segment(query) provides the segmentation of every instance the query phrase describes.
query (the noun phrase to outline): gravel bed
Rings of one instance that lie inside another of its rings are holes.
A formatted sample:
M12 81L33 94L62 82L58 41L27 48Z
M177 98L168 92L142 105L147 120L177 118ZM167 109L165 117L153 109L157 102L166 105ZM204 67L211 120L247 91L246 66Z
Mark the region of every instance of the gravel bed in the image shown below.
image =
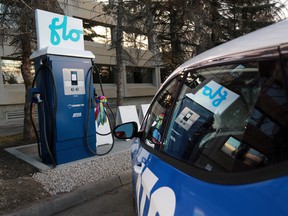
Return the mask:
M76 164L72 164L68 166L57 167L54 169L46 171L42 173L36 173L31 177L43 185L45 190L52 195L65 192L70 192L75 189L85 184L94 182L98 180L112 175L116 175L122 172L131 168L130 150L125 150L127 151L118 152L104 156L94 158L88 161Z

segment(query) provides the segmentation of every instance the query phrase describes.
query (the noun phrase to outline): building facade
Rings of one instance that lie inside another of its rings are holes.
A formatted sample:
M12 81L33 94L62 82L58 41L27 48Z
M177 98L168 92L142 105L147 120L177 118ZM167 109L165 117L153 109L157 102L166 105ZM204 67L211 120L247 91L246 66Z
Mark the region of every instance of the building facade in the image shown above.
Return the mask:
M103 5L97 1L93 2L69 1L68 2L59 0L65 15L73 17L83 19L84 30L85 50L91 51L95 56L94 62L101 74L104 92L110 104L115 105L116 97L116 56L115 49L111 48L112 39L115 28L115 20L110 16L105 15L102 9ZM156 59L157 54L150 51L148 45L151 38L131 32L124 32L124 39L123 44L127 58L124 61L124 105L136 105L138 108L140 104L145 104L149 103L161 84L161 62ZM25 90L20 69L21 60L13 58L14 47L4 44L0 49L0 60L1 64L0 71L1 74L0 79L0 126L23 118L23 106L25 99ZM97 72L94 76L94 85L96 89L96 93L100 95L104 94L100 91L99 78Z

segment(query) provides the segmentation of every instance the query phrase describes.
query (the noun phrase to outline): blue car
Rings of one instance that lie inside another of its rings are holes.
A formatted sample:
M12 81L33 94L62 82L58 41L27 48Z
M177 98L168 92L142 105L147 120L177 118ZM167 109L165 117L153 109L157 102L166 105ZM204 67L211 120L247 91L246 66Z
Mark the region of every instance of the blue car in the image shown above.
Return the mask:
M117 138L126 139L134 137L131 148L133 185L135 191L136 207L138 215L161 216L178 215L211 216L284 215L288 216L288 31L288 20L272 25L231 41L207 51L189 60L174 71L161 87L153 99L139 131L135 122L128 122L116 127L114 133Z

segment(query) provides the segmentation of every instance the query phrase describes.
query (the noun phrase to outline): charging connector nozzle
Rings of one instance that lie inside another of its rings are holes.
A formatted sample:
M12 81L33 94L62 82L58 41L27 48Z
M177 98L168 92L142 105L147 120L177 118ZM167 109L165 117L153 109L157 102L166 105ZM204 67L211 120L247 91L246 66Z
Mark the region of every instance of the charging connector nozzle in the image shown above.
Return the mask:
M37 93L34 95L37 101L37 103L42 103L42 100L39 93Z

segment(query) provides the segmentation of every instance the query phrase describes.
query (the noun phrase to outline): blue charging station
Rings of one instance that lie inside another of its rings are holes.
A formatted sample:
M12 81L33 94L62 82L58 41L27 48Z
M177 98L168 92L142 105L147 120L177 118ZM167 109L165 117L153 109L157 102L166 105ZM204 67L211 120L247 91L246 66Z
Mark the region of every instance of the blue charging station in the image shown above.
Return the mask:
M91 52L83 50L83 41L80 41L79 48L77 44L81 30L70 29L63 25L68 23L70 18L44 11L36 10L36 21L39 23L37 28L38 50L33 53L31 57L34 61L35 69L35 82L36 86L31 90L31 97L34 102L38 104L38 112L40 140L39 149L41 157L44 163L52 163L56 165L65 163L92 156L96 154L96 136L94 114L94 90L92 76L93 76L92 63L94 56ZM55 33L57 41L59 38L66 43L61 48L61 40L55 45ZM72 24L79 20L70 20ZM62 30L62 34L58 32L61 26ZM44 42L39 35L44 37ZM55 25L53 30L51 24ZM51 36L45 39L46 35ZM70 49L72 44L74 49ZM60 23L61 18L64 21ZM40 29L46 26L46 29ZM39 19L43 16L43 20Z
M51 55L47 55L37 57L34 61L36 71L41 71L37 77L36 82L37 88L34 89L34 93L39 93L42 101L42 105L38 105L38 109L40 136L41 150L44 162L48 163L52 163L46 141L47 141L56 164L61 164L95 155L91 152L96 152L96 141L93 99L94 95L93 85L91 84L90 77L92 68L91 59Z

